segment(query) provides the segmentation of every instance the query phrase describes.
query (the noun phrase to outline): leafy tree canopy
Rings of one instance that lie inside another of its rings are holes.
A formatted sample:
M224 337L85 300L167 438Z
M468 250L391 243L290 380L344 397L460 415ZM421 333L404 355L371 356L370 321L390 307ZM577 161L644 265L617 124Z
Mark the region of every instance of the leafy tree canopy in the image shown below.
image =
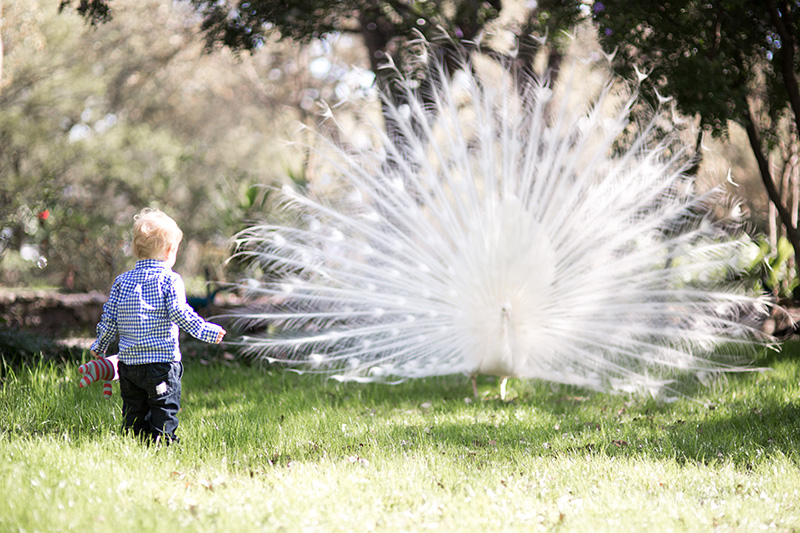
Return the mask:
M569 30L585 16L584 0L541 0L537 2L503 2L499 0L463 0L441 1L419 0L386 0L379 2L368 0L257 0L230 2L220 2L216 0L186 0L202 15L206 41L209 48L224 46L235 50L256 51L263 47L273 32L300 42L308 42L332 33L354 33L361 36L368 51L370 66L382 87L389 90L391 74L382 68L390 56L397 66L407 73L414 68L408 57L419 52L411 44L420 37L443 44L439 49L446 55L452 44L469 49L508 12L503 28L510 30L515 37L516 62L519 67L531 70L535 54L542 49L543 37L548 36L552 54L564 36L561 30ZM102 22L110 17L112 0L61 0L62 8L74 3L77 10L92 22ZM500 53L483 40L481 44L484 50Z
M618 71L628 76L635 77L634 67L649 73L642 85L658 90L662 96L674 96L679 110L686 115L700 114L704 126L709 126L715 135L725 134L730 120L742 123L748 108L748 97L757 97L770 118L774 119L786 109L788 93L780 71L779 55L786 51L764 0L670 0L662 2L643 2L639 0L609 0L594 2L593 15L598 27L602 45L608 53L616 52L613 64ZM800 17L800 9L790 9L786 1L787 8L783 17L793 28L797 28Z

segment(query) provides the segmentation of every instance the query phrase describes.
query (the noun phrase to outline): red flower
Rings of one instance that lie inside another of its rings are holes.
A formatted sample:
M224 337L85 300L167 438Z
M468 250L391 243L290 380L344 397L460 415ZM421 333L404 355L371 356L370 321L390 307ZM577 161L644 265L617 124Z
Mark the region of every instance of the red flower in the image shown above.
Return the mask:
M49 210L46 209L38 213L38 217L40 220L45 221L49 218L50 214Z

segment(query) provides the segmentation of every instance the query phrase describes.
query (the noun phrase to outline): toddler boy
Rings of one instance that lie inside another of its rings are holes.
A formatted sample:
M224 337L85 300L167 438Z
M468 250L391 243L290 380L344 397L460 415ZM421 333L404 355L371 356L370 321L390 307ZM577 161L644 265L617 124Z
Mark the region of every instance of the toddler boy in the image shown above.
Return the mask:
M205 321L187 304L184 284L180 275L172 271L183 234L174 220L159 210L145 209L134 217L133 250L138 260L133 269L118 276L111 289L108 302L103 306L103 314L97 326L97 338L91 346L92 355L104 354L117 333L119 334L118 371L123 408L123 428L139 436L167 444L177 440L176 433L180 404L183 369L179 347L179 328L205 342L220 343L226 332L222 327Z

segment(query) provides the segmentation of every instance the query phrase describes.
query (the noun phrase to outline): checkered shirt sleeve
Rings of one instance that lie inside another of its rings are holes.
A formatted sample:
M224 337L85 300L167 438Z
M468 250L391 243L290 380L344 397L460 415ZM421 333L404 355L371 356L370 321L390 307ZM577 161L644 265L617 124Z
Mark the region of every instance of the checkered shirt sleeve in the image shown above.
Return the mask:
M127 364L139 364L176 361L181 359L179 347L179 328L204 342L214 342L222 328L203 319L187 304L184 285L181 277L170 269L165 262L148 259L138 261L134 269L118 276L112 287L108 301L103 307L103 313L97 328L97 337L91 348L99 353L104 353L115 336L119 332L119 360Z

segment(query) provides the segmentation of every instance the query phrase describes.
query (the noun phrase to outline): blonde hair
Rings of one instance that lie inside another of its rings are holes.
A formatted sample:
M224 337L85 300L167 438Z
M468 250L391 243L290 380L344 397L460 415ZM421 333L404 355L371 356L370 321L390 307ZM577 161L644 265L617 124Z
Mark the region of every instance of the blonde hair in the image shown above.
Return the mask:
M133 247L134 254L140 259L156 259L161 260L165 259L168 248L179 245L184 234L173 219L158 209L145 208L138 214L134 216Z

